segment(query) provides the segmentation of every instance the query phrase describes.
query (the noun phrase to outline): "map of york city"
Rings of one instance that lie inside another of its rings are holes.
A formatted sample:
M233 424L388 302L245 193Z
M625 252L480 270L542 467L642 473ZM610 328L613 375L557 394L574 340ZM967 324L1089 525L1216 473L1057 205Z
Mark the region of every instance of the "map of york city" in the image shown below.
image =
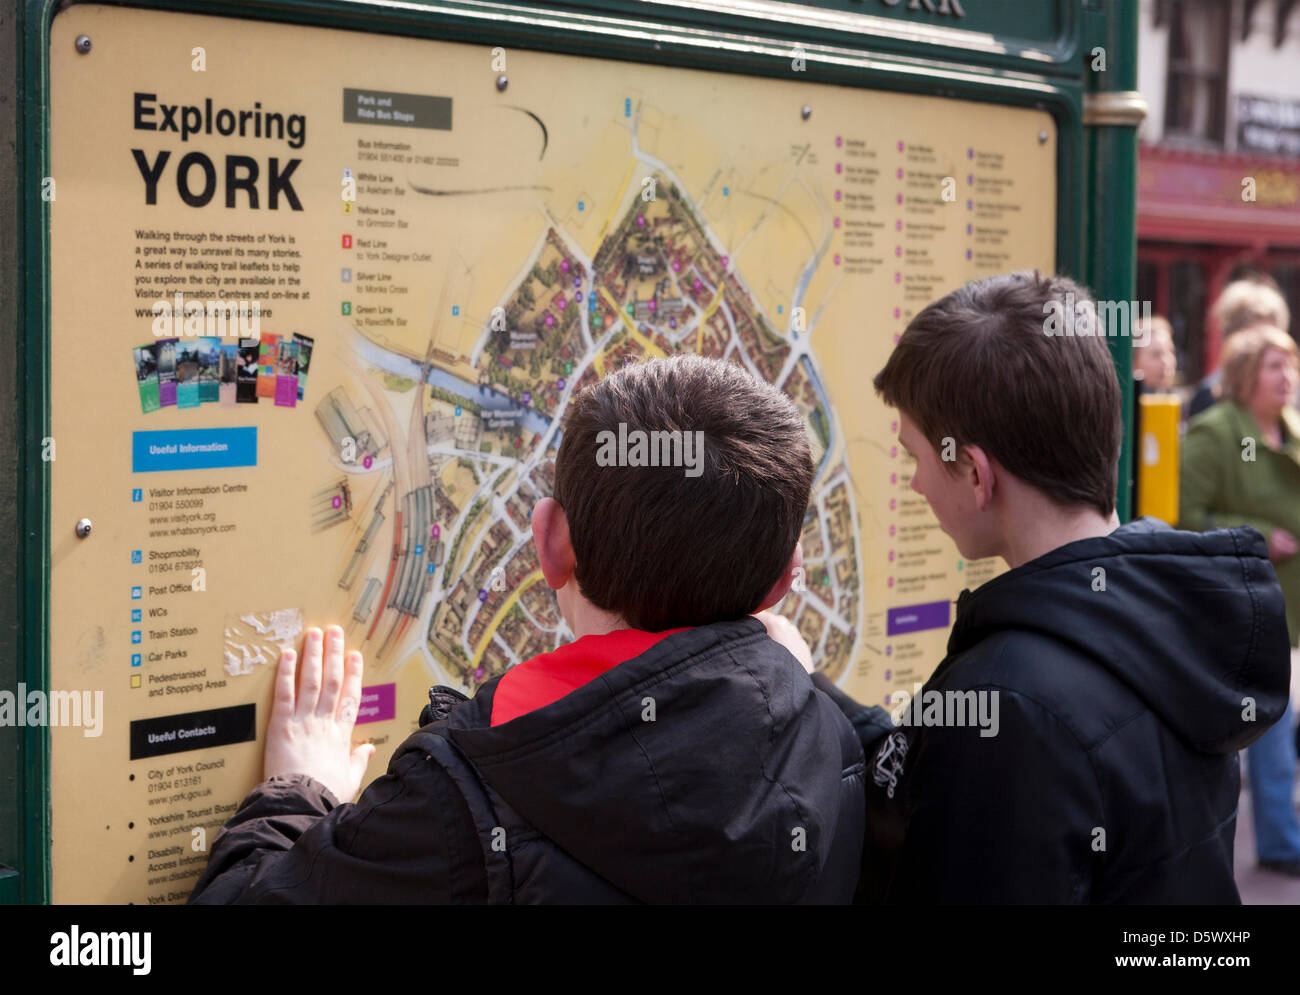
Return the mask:
M803 304L808 285L830 245L832 211L803 177L795 155L773 195L750 207L745 229L706 221L704 199L737 196L717 170L694 194L665 162L639 147L643 113L639 104L621 125L632 160L595 236L568 231L545 189L537 192L546 221L510 286L499 288L496 306L477 320L472 348L449 349L439 325L457 311L447 290L456 274L443 275L433 331L421 356L358 317L349 327L356 379L317 400L316 416L336 451L331 483L314 496L313 529L350 528L347 563L337 581L352 605L350 640L360 643L377 675L418 651L441 680L473 689L511 666L572 639L540 570L530 532L530 510L552 490L565 408L576 392L626 363L687 352L722 358L777 386L794 399L804 415L817 475L802 535L804 571L778 610L797 623L821 669L838 681L857 652L861 611L858 520L842 436L811 346L818 311ZM766 272L761 293L752 288L737 260L764 257L763 241L793 228L807 251L790 285L780 290ZM584 226L598 223L588 205L576 201Z

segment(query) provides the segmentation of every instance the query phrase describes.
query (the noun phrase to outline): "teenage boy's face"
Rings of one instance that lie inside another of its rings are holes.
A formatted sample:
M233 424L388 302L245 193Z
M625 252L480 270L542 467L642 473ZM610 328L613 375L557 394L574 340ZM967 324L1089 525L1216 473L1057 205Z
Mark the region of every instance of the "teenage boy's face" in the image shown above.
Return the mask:
M911 419L900 410L898 439L903 448L917 460L910 488L926 499L943 532L951 537L964 558L975 559L989 554L980 539L979 514L967 466L959 463L956 468L943 462L938 453Z

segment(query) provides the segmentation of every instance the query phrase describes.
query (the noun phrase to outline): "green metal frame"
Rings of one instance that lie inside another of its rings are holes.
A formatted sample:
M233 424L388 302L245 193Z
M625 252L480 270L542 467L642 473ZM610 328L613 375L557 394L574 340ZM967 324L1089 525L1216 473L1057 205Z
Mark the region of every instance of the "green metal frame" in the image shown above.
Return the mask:
M632 19L647 19L709 30L723 22L731 32L784 38L791 42L827 44L914 57L923 52L926 58L1042 74L1079 75L1081 65L1077 34L1080 9L1078 0L1027 0L1012 8L1010 0L962 0L969 12L965 18L926 16L925 11L914 12L900 0L892 7L880 0L812 0L808 2L779 2L747 0L568 0L566 6ZM1024 34L1025 13L1056 22L1053 33ZM538 0L516 0L525 6L556 7ZM1007 29L995 33L989 30L991 24Z
M1132 293L1135 251L1116 250L1109 238L1134 241L1135 138L1130 134L1084 136L1084 37L1131 51L1136 45L1136 0L1077 0L1028 0L1058 4L1060 35L1050 40L999 40L984 33L856 13L776 3L739 5L703 0L692 10L676 0L630 2L578 0L564 9L544 4L422 0L398 5L358 0L135 0L129 6L356 30L720 71L842 86L933 95L1046 110L1055 118L1058 132L1057 268L1087 281L1101 298L1128 299ZM75 17L76 5L64 6L57 0L19 0L13 67L16 119L11 126L16 152L3 167L17 179L12 231L16 233L17 265L7 268L0 311L15 319L0 336L0 347L15 357L13 394L0 382L0 430L12 419L14 446L3 453L18 469L14 511L0 511L0 542L11 537L20 557L13 574L1 574L0 687L48 685L49 474L39 455L51 414L48 348L50 330L49 213L39 191L49 168L49 38L54 16ZM0 729L0 765L0 789L0 902L47 902L50 894L48 744L46 729ZM791 48L797 41L806 58L806 71L790 79ZM1122 384L1128 382L1127 350L1116 358ZM1127 458L1121 465L1121 498L1127 499ZM1084 194L1093 208L1085 219Z
M1097 125L1086 128L1085 164L1087 213L1082 241L1085 247L1083 278L1099 300L1132 301L1136 292L1136 250L1137 125ZM1137 90L1138 34L1139 21L1137 0L1086 0L1084 11L1086 50L1105 49L1107 71L1086 73L1090 94L1126 93ZM1108 340L1119 378L1126 427L1120 459L1116 510L1125 522L1131 517L1132 490L1130 478L1136 414L1130 339L1114 338Z

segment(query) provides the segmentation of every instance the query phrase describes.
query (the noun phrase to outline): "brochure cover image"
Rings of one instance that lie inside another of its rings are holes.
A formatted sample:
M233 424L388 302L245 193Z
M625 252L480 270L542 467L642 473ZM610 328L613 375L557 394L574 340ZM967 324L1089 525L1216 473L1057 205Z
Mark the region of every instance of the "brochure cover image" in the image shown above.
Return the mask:
M276 380L275 403L278 406L296 407L298 387L298 344L292 341L280 341L278 345L278 355L276 369Z
M157 371L159 383L159 406L172 406L177 404L176 361L176 347L178 340L174 338L159 339L155 346L155 352L157 359Z
M240 339L238 354L238 364L236 397L237 403L258 403L257 389L259 366L260 344L258 339Z
M198 378L200 403L215 403L219 401L221 340L217 337L202 337L198 338L199 364Z
M178 340L175 345L176 357L176 401L178 409L197 407L201 403L199 382L200 350L198 341Z
M132 349L136 368L136 374L141 404L144 414L160 409L159 391L158 366L154 343Z
M257 383L257 397L274 398L276 389L276 363L280 336L270 333L263 333L260 338L259 373Z
M304 335L295 333L293 338L298 348L298 377L297 400L302 401L304 397L305 387L315 339Z
M239 366L239 347L235 344L222 344L220 355L220 406L234 406L237 402L237 377Z

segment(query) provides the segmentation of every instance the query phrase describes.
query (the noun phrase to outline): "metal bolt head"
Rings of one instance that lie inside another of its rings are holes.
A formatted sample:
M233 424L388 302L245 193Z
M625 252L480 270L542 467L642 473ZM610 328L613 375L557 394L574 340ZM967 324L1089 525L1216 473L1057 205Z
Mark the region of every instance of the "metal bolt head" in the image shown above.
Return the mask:
M90 52L92 45L90 36L82 34L77 36L75 43L75 47L78 52L82 54L86 54Z
M1048 134L1044 129L1038 133L1038 141L1040 145L1045 144L1048 140Z
M500 74L496 80L496 86L499 91L504 92L508 86L508 77L504 74Z
M87 518L82 518L76 523L75 530L77 536L84 539L90 535L92 530L92 522Z
M801 115L803 120L807 120L811 117L812 111L811 107L805 104L801 109Z

